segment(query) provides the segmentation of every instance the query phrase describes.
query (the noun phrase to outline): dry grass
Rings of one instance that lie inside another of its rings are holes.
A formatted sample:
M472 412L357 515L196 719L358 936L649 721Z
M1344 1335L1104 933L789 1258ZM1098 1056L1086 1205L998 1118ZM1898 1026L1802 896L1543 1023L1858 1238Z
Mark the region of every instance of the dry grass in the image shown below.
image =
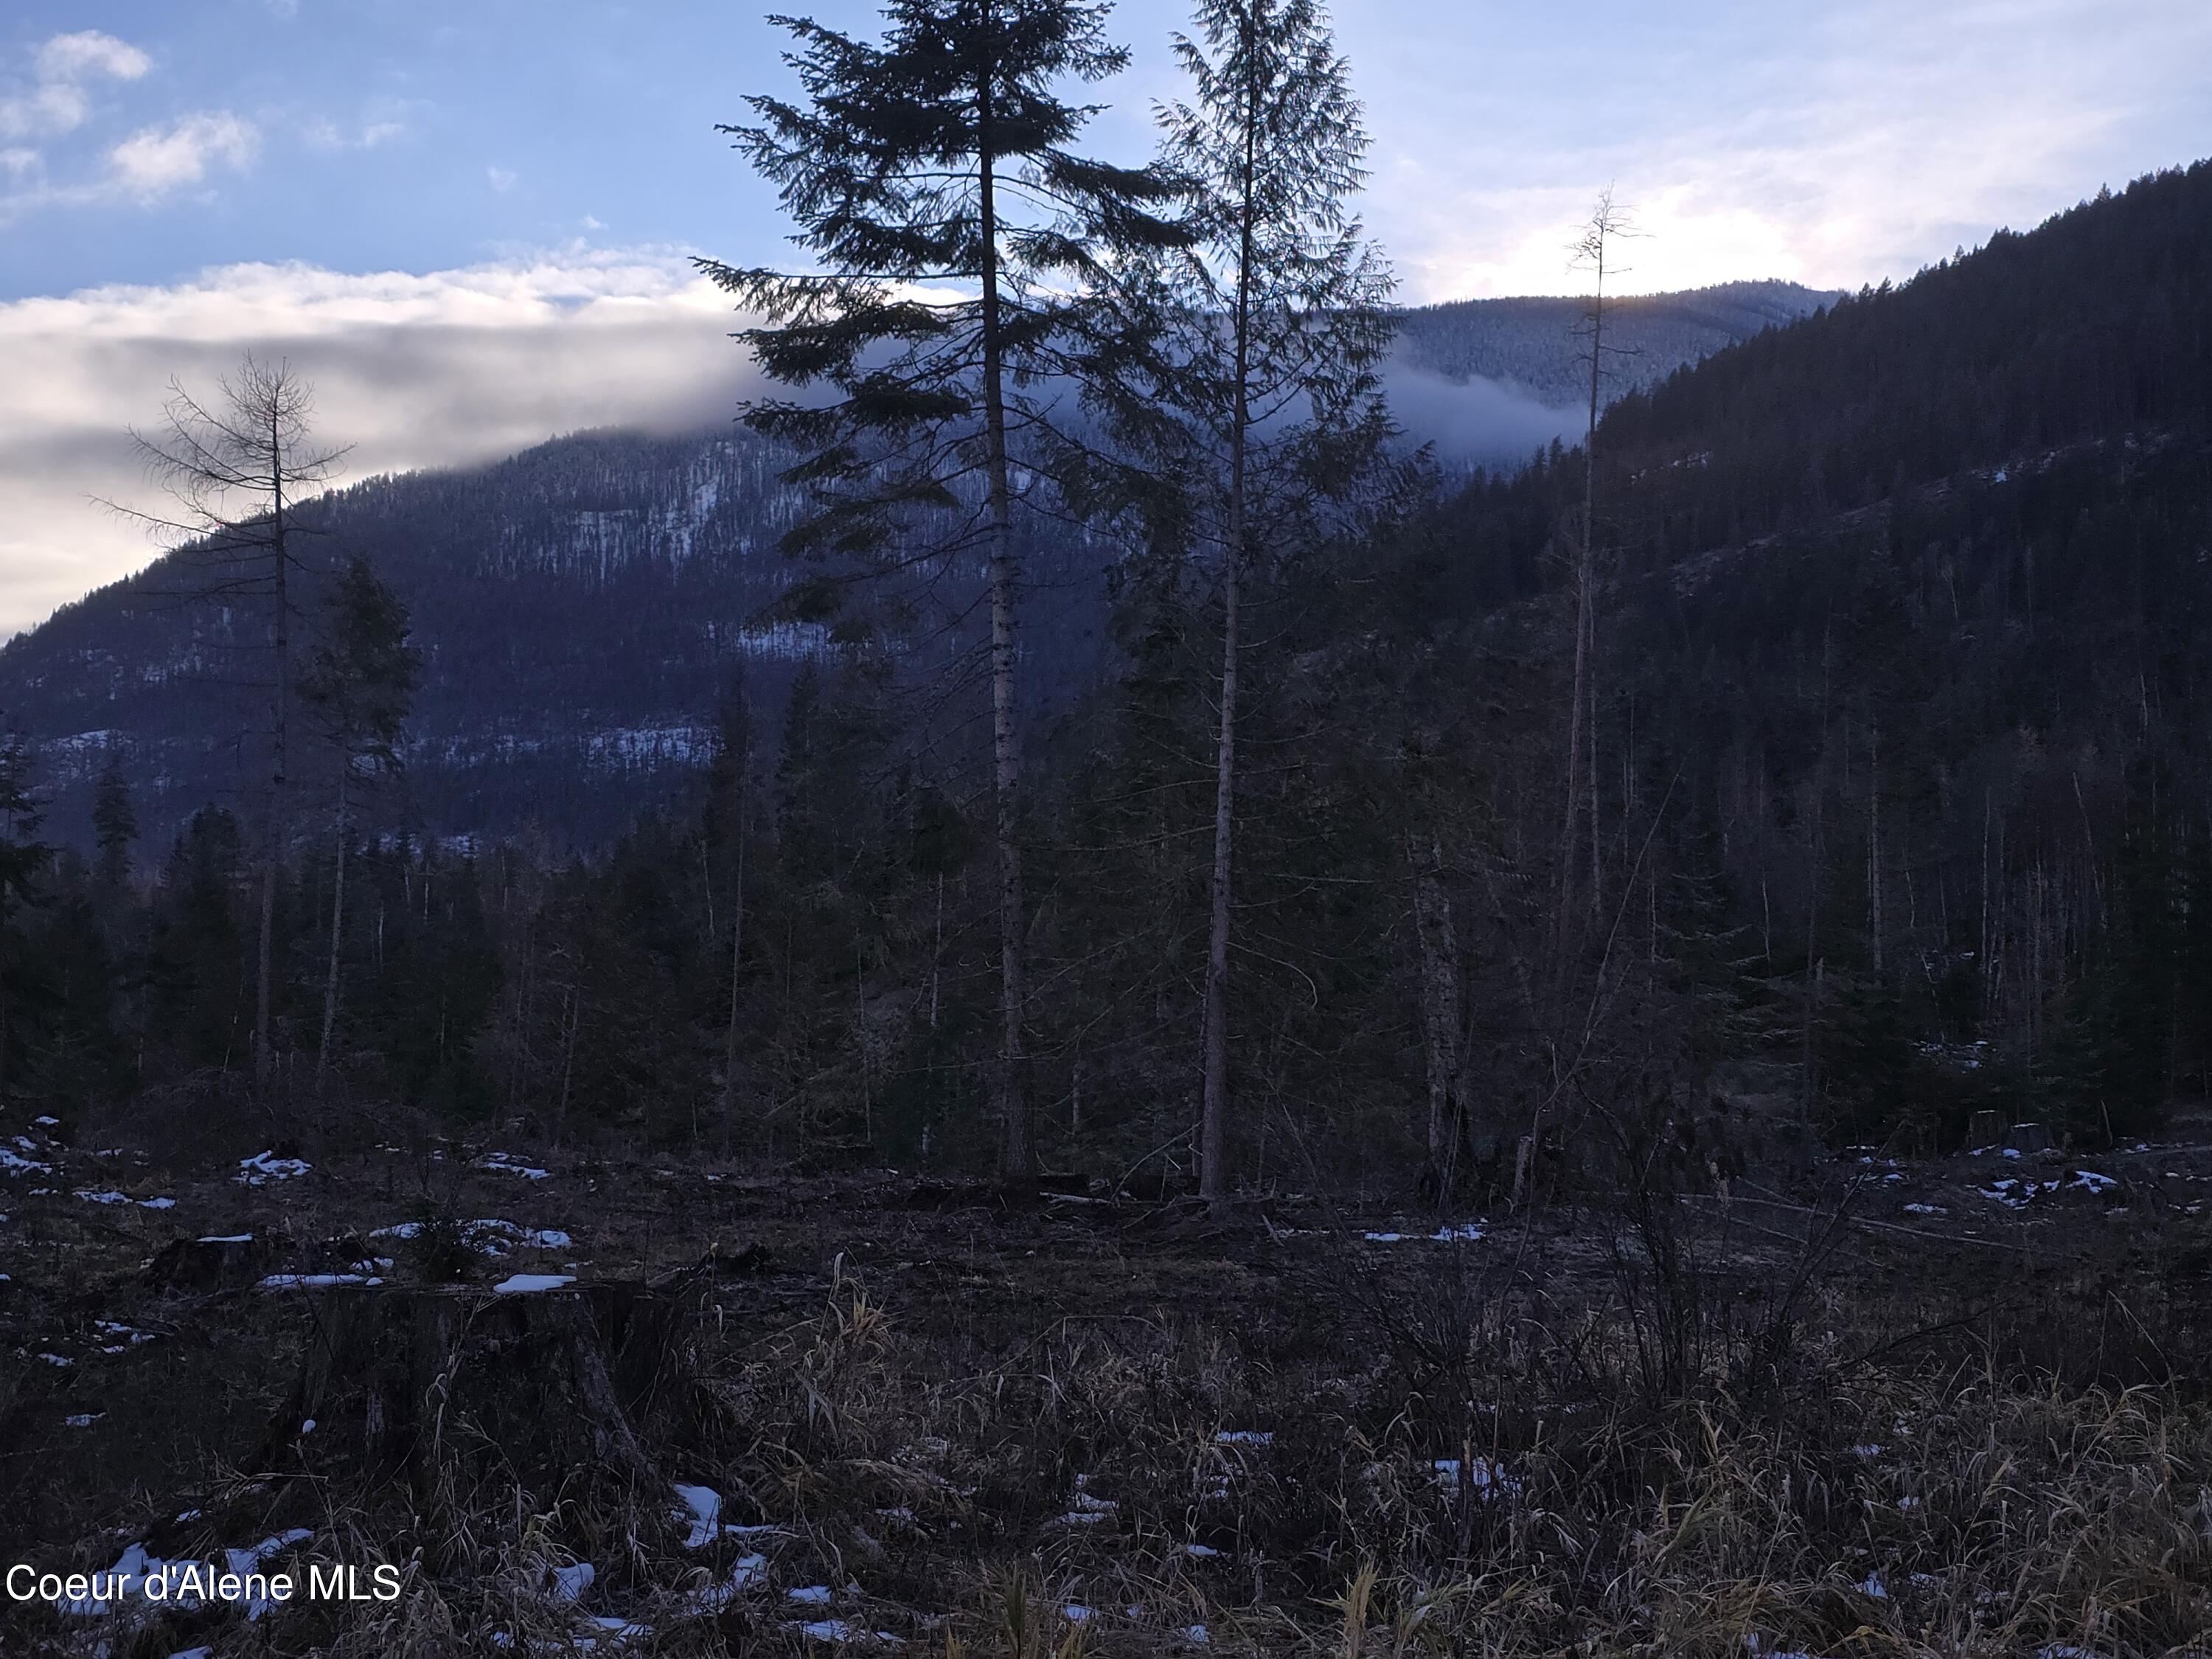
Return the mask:
M1024 1254L1030 1224L1013 1220L993 1270L908 1273L836 1261L799 1308L710 1287L691 1297L635 1422L656 1480L544 1455L572 1431L454 1387L434 1480L374 1481L316 1447L241 1472L186 1460L85 1528L76 1565L101 1567L186 1504L206 1511L178 1550L306 1528L308 1559L410 1564L399 1602L116 1632L24 1616L0 1648L150 1659L204 1644L216 1655L441 1656L462 1653L816 1654L896 1650L941 1659L1080 1659L1213 1653L1401 1659L1426 1655L1746 1657L1753 1654L2136 1656L2203 1652L2212 1641L2212 1427L2183 1310L2117 1316L2112 1277L2021 1281L2004 1310L1967 1316L1964 1288L1830 1273L1793 1300L1769 1261L1697 1265L1686 1376L1649 1389L1651 1287L1611 1279L1589 1237L1510 1249L1322 1245L1267 1268L1183 1258ZM277 1304L251 1297L206 1305L196 1346L156 1346L137 1395L149 1413L179 1389L234 1391L234 1417L274 1412L297 1358L298 1334L247 1328ZM689 1549L669 1483L713 1487L734 1531ZM0 1353L0 1405L52 1379ZM1245 1287L1209 1303L1176 1288L1202 1280ZM557 1588L580 1563L593 1570L578 1600ZM2166 1379L2129 1385L2154 1351Z

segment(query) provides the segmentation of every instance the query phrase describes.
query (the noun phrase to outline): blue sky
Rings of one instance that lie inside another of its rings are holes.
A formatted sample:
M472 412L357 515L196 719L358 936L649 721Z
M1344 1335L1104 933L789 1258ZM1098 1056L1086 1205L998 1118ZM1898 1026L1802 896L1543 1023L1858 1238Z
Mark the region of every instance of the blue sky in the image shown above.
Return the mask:
M1556 246L1574 204L1611 180L1666 234L1644 260L1643 287L1717 276L1783 274L1829 285L1902 273L2004 221L2033 220L2103 183L2212 149L2212 9L2177 0L1960 0L1548 4L1343 0L1336 14L1377 138L1370 222L1400 260L1413 299L1568 285ZM447 269L582 240L594 247L703 246L744 258L773 252L773 205L709 129L741 113L740 94L781 82L776 34L749 5L659 0L18 0L0 27L1 297L58 294L105 283L167 283L216 264L296 259L343 271ZM1124 0L1115 32L1139 51L1097 140L1127 155L1142 148L1148 98L1172 88L1163 46L1179 6ZM814 9L825 21L866 28L874 9L839 1Z
M370 470L478 459L556 431L618 421L684 424L726 408L741 374L718 301L691 282L682 256L696 250L744 262L779 257L775 204L710 129L742 113L741 94L782 84L778 35L742 0L11 0L0 28L0 634L147 556L86 495L129 493L119 430L154 412L170 374L207 378L247 345L289 354L324 387L325 422ZM1365 215L1413 301L1572 289L1563 246L1596 191L1610 182L1644 227L1626 285L1646 290L1769 275L1830 287L1900 276L2004 223L2023 228L2110 183L2212 152L2212 7L2199 0L1676 0L1672 3L1338 0L1335 19L1376 140ZM1175 92L1164 42L1183 14L1174 0L1123 0L1114 28L1137 52L1094 134L1098 149L1133 158L1147 148L1149 100ZM833 25L869 28L874 8L831 0L811 9Z

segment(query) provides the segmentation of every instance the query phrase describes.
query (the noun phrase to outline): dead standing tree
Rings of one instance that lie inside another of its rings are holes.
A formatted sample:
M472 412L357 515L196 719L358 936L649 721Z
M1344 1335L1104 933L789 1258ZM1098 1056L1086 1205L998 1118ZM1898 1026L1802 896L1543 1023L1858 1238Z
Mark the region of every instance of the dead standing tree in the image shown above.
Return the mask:
M1589 386L1583 459L1583 496L1574 552L1575 631L1572 699L1568 748L1566 804L1559 871L1560 929L1564 939L1573 897L1578 822L1587 818L1589 865L1588 902L1593 920L1601 915L1603 891L1597 779L1595 612L1597 573L1595 459L1604 370L1605 284L1613 241L1636 234L1625 210L1615 204L1610 185L1601 195L1572 249L1572 267L1592 271L1593 287L1588 312Z
M318 447L311 434L312 387L283 361L265 364L248 355L237 372L217 380L217 398L204 403L173 380L158 429L130 433L147 470L175 503L174 516L117 508L172 544L174 560L192 576L179 597L202 603L243 604L261 612L267 659L267 793L262 822L252 1054L257 1086L267 1091L275 1075L271 1032L273 923L276 884L288 823L295 635L304 569L298 547L303 531L292 514L301 495L318 491L335 476L347 449Z

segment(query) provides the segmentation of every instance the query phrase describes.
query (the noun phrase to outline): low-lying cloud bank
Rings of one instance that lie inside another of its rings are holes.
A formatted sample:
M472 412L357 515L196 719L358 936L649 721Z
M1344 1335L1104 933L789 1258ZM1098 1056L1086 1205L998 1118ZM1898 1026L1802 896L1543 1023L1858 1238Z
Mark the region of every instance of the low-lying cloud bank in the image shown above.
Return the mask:
M562 432L609 425L671 431L702 429L727 417L752 382L728 302L672 251L608 254L574 250L441 273L347 275L303 265L226 267L171 288L111 287L0 305L0 638L37 624L57 606L142 567L161 550L140 526L100 507L96 497L157 511L163 499L140 467L125 429L155 427L172 379L205 396L246 350L288 360L316 386L318 436L351 446L345 477L495 459ZM1389 378L1401 424L1449 464L1510 465L1576 427L1574 417L1488 380L1459 385L1399 365Z
M58 605L143 566L161 550L139 527L100 507L95 496L157 510L162 497L141 471L125 428L154 427L172 378L204 394L249 350L288 360L316 386L319 436L352 447L347 477L500 458L560 432L611 424L665 430L697 429L729 416L748 379L727 301L675 253L598 254L578 250L440 273L346 275L301 265L228 267L171 288L113 287L0 304L0 638L39 623Z
M1437 459L1449 469L1516 470L1556 440L1577 442L1585 430L1586 412L1548 405L1511 386L1479 376L1455 381L1400 362L1385 369L1384 384L1395 420L1411 439L1431 445Z

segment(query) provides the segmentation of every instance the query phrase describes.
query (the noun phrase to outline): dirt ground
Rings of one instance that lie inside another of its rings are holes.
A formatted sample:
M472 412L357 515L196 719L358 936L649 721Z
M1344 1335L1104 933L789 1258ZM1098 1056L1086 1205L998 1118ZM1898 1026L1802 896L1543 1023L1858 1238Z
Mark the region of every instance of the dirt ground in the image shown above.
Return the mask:
M169 1654L905 1650L947 1652L1625 1650L2169 1652L2197 1639L2212 1511L2194 1375L2212 1300L2203 1209L2212 1147L2196 1130L2106 1153L1985 1152L1915 1162L1851 1150L1784 1184L1744 1180L1679 1200L1656 1243L1623 1218L1554 1205L1533 1216L1413 1213L1286 1192L1241 1202L1226 1220L1079 1185L1017 1202L986 1185L870 1170L811 1176L678 1157L625 1160L457 1141L161 1161L25 1124L0 1140L0 1563L64 1572L198 1560L252 1571L392 1566L395 1601L0 1602L0 1653ZM2060 1516L2156 1467L2128 1513L2179 1529L2149 1565L2096 1580Z

